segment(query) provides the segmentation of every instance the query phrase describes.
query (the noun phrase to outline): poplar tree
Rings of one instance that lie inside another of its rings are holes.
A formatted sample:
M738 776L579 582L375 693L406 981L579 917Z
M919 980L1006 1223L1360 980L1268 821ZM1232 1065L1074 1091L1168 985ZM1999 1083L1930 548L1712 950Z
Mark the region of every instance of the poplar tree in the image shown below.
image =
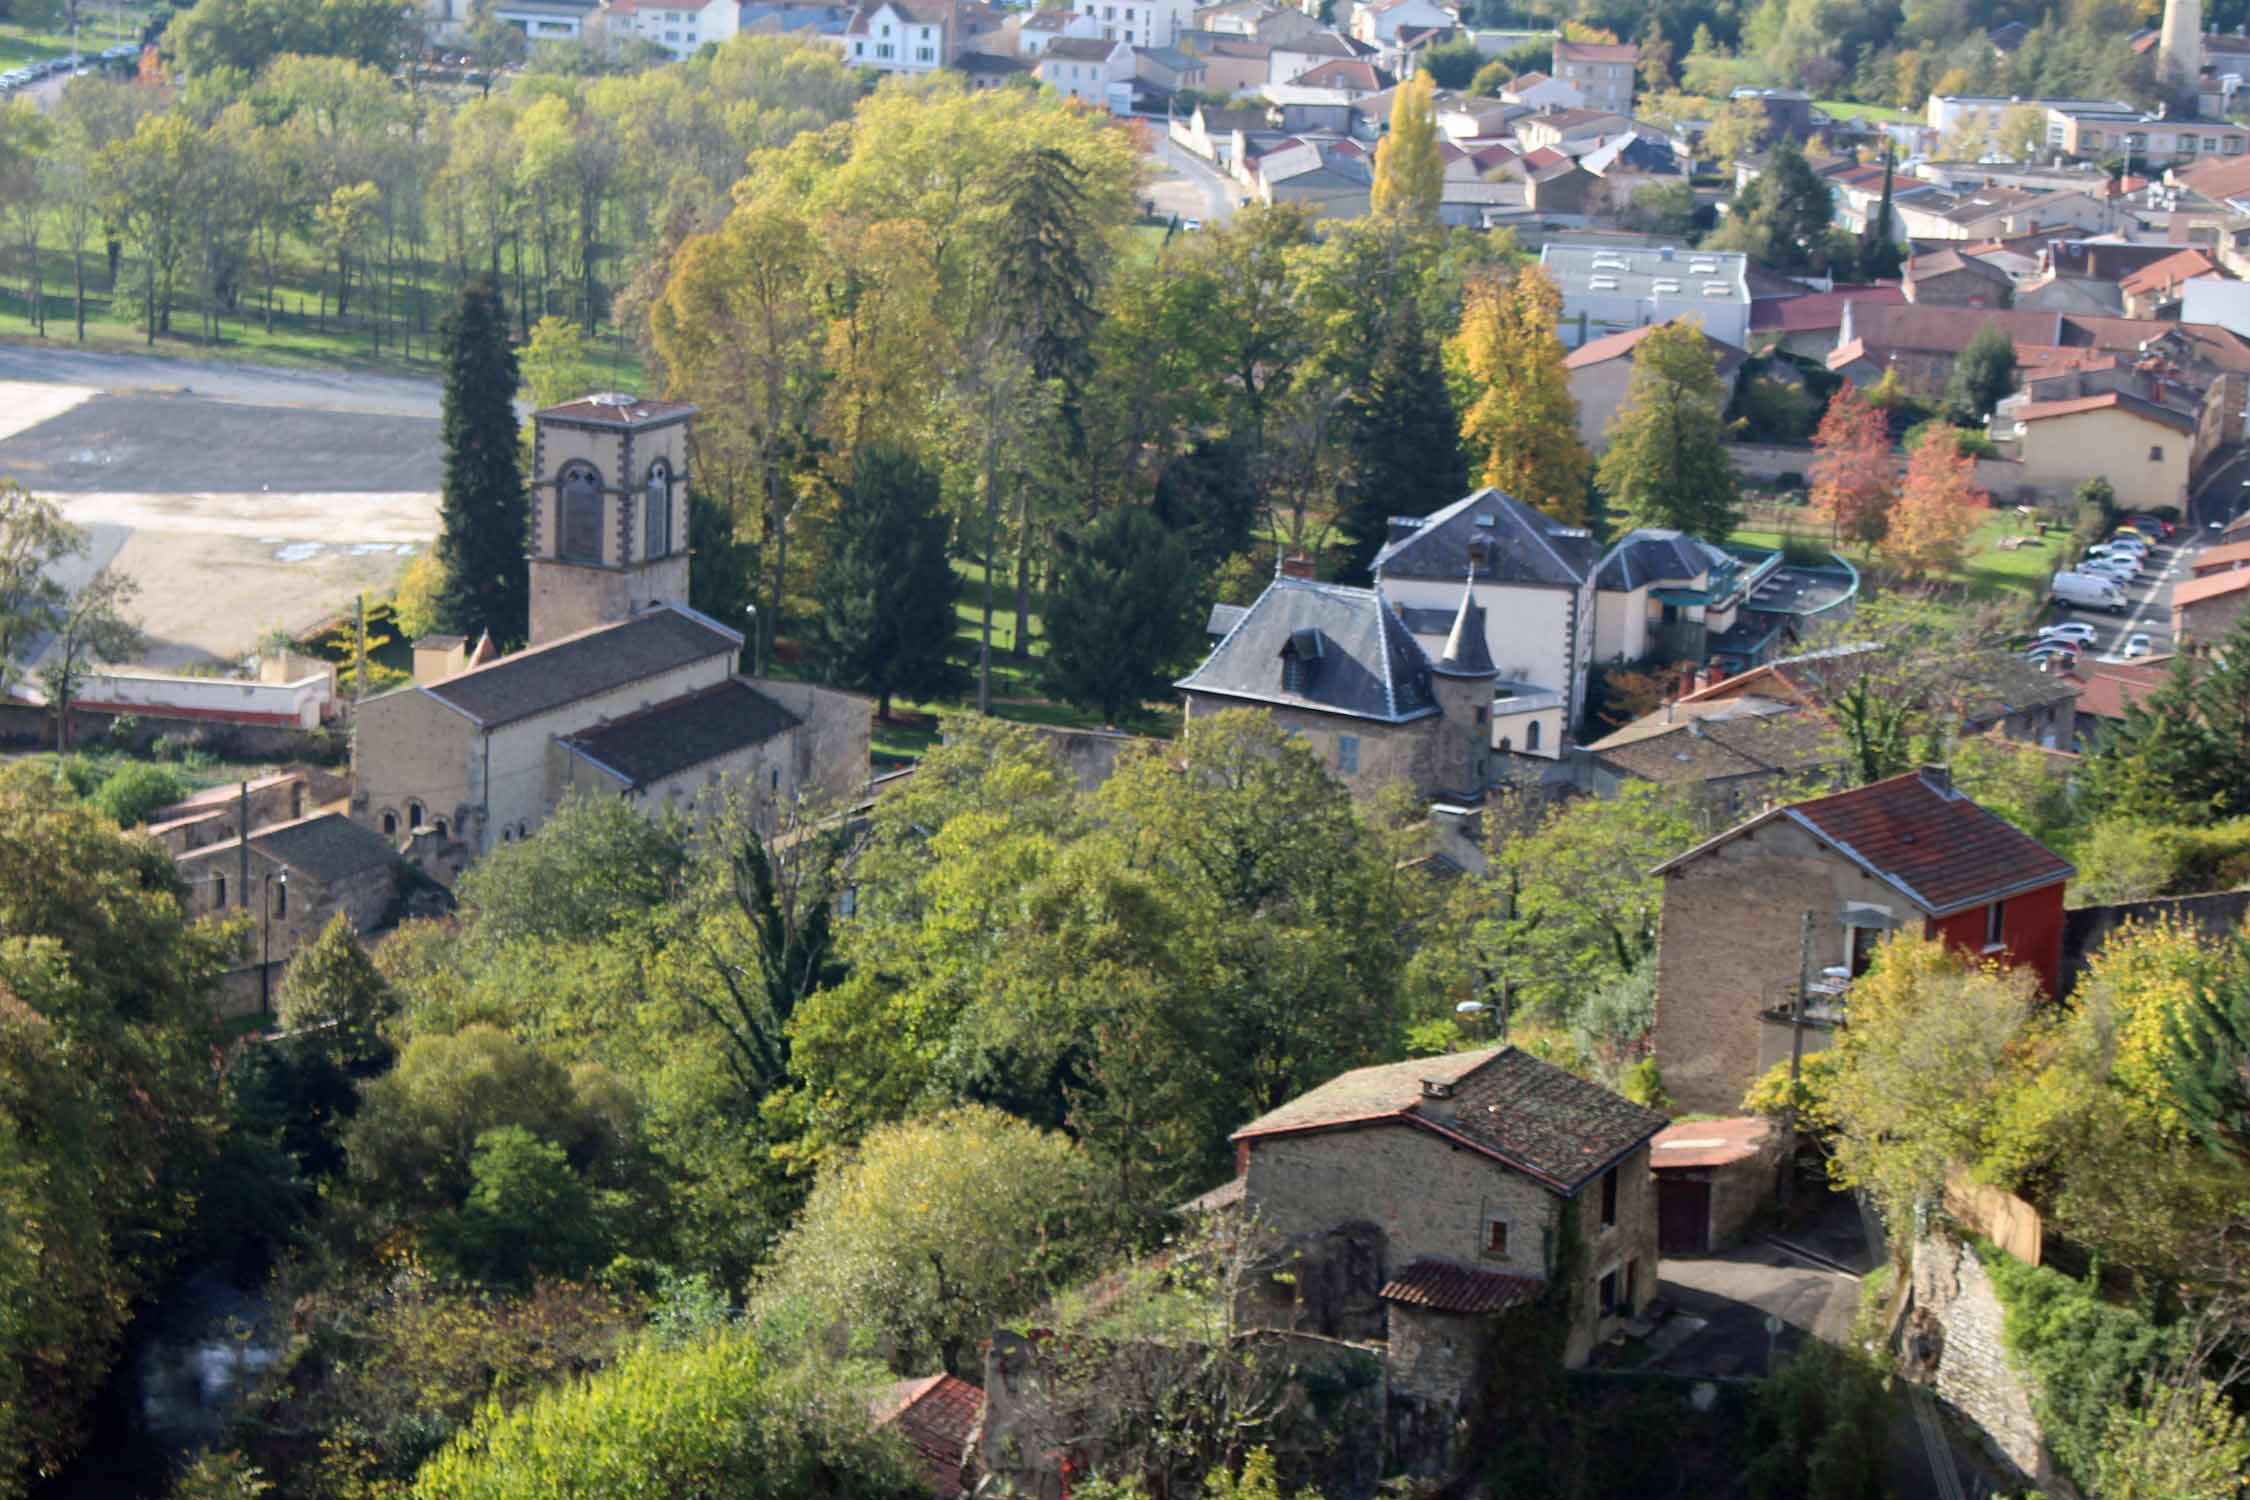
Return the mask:
M528 630L527 499L518 459L518 425L513 401L519 381L516 358L507 338L505 313L498 292L487 278L467 283L457 304L440 325L446 371L441 414L444 471L437 555L444 570L440 614L448 629L470 637L487 630L504 647L522 642Z
M1565 352L1556 330L1561 311L1560 291L1540 268L1528 265L1506 284L1485 280L1470 286L1453 350L1463 375L1467 404L1460 431L1476 481L1508 493L1563 521L1582 525L1586 512L1586 485L1592 461L1576 433L1577 408L1564 367Z
M1902 264L1901 250L1891 233L1894 194L1895 148L1886 145L1883 185L1878 208L1863 229L1859 251L1859 277L1865 281L1895 279L1900 275Z
M1424 71L1404 83L1395 91L1389 132L1377 147L1371 196L1372 212L1378 217L1416 225L1434 226L1438 223L1443 168L1438 146L1430 76Z
M1725 394L1718 374L1715 347L1705 336L1699 318L1684 318L1653 328L1634 350L1627 398L1608 428L1608 445L1598 468L1598 480L1611 507L1639 524L1668 526L1719 542L1734 528L1740 509L1740 487L1726 448L1730 425L1724 414Z

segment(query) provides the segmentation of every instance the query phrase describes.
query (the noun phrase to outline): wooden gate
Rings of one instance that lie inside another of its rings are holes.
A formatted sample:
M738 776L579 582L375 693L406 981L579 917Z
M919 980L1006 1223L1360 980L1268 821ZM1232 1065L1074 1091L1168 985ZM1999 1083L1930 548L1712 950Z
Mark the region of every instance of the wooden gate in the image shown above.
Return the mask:
M1657 1183L1658 1195L1660 1252L1667 1255L1698 1255L1708 1251L1711 1184L1707 1177L1693 1177L1678 1173L1659 1173Z

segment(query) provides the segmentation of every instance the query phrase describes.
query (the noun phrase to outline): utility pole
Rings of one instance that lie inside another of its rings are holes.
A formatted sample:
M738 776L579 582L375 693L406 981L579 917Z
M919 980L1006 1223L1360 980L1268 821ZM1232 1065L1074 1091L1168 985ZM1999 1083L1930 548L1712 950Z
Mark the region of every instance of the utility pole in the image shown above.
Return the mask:
M1779 1193L1779 1205L1786 1212L1793 1200L1798 1128L1797 1099L1801 1068L1806 993L1809 985L1813 913L1809 908L1802 917L1799 967L1796 986L1790 1003L1791 1051L1784 1131L1783 1172Z

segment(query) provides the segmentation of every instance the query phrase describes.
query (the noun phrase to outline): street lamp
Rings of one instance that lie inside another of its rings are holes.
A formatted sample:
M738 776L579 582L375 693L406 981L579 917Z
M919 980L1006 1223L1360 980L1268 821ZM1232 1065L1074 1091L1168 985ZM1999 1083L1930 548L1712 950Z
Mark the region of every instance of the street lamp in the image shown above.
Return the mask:
M287 871L267 871L262 884L261 993L261 1015L270 1019L272 1013L270 994L270 951L271 921L274 914L276 885L280 890L279 903L282 915L286 916Z

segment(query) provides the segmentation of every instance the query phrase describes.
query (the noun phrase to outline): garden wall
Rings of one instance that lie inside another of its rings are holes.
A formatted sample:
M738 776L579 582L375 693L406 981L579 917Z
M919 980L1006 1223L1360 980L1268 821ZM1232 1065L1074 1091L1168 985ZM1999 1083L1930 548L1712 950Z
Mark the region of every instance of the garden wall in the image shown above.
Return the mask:
M1912 1308L1906 1327L1904 1354L1910 1374L1971 1423L2023 1480L2058 1498L2077 1493L2057 1470L2024 1386L2009 1363L2002 1340L2003 1308L1975 1248L1940 1234L1928 1234L1914 1245Z
M1816 452L1810 445L1737 442L1729 446L1730 457L1739 476L1749 481L1770 484L1786 473L1807 477ZM2025 487L2022 464L2009 459L1979 459L1975 461L1975 483L1991 493L1997 503L2016 503ZM1895 465L1903 474L1907 456L1902 452L1894 454Z

